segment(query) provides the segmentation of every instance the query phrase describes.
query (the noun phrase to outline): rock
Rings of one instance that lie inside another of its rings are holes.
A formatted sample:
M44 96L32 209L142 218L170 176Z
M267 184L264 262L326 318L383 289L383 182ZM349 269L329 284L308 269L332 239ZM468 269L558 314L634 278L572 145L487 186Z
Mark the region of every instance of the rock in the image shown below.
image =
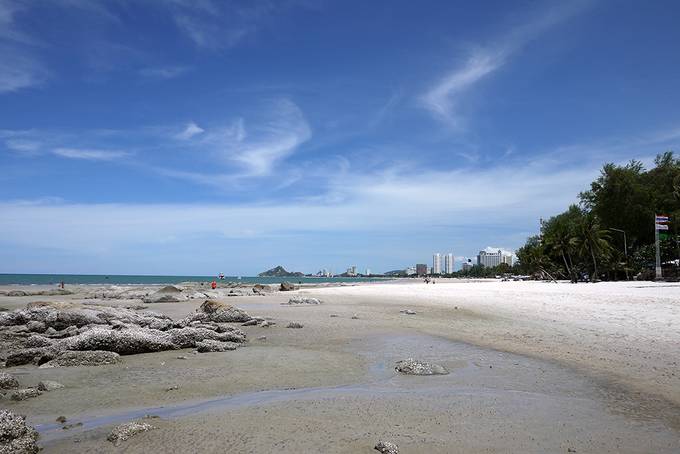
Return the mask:
M17 379L12 375L8 373L4 372L0 372L0 389L13 389L19 387L19 383Z
M175 390L178 390L180 387L177 385L173 385L175 386L171 386L165 389L166 393L167 392Z
M289 282L282 282L280 285L279 290L282 291L292 291L297 289L297 287L293 284Z
M149 329L144 329L136 327L127 329L115 330L99 327L95 327L87 331L76 336L65 339L61 341L61 347L66 350L101 350L118 353L124 355L152 352L175 349L176 347L172 341L170 336L165 332Z
M108 351L67 351L62 353L52 360L40 366L40 368L64 367L77 366L96 366L114 364L120 362L120 355L116 353Z
M57 349L50 347L45 348L29 348L10 352L6 357L6 367L10 367L27 364L34 364L39 365L49 361L55 357L59 353Z
M182 355L181 356L177 356L176 359L181 360L186 360L187 358L186 356Z
M285 327L289 328L298 329L303 328L304 325L302 323L296 322L291 322Z
M416 315L416 312L410 309L406 309L404 310L400 310L400 313L407 315Z
M380 441L375 445L374 449L378 451L383 454L398 454L399 450L397 445L391 442L381 441Z
M112 442L115 446L119 446L123 442L140 433L155 429L155 427L147 423L134 421L128 423L122 424L115 427L107 437L108 441Z
M67 419L64 415L57 417L55 421L62 424L66 422L67 420Z
M225 342L227 341L240 343L245 341L246 335L241 331L236 329L232 331L219 333L215 331L203 328L184 327L168 330L167 333L170 337L171 342L179 348L192 348L197 346L197 343L206 340L211 340Z
M274 324L266 320L262 322L260 326L264 328L267 328L273 325Z
M0 454L33 454L38 453L39 449L37 444L38 432L33 428L25 424L25 417L16 415L8 410L0 410Z
M25 347L30 348L34 348L49 347L55 342L49 338L37 335L32 335L26 339L25 343Z
M29 293L25 291L21 290L13 290L5 293L6 296L15 297L25 296L29 296Z
M240 326L253 326L258 324L258 320L254 319L252 319L248 321L241 324L243 325Z
M243 310L221 302L213 300L207 300L195 311L197 312L188 316L175 325L186 326L194 322L208 323L212 322L217 324L224 323L230 323L247 322L253 318Z
M333 318L339 317L339 315L337 314L330 314L330 317Z
M147 297L143 298L143 302L148 303L156 303L179 302L185 301L189 299L189 295L182 294L182 289L171 285L162 288L153 293Z
M18 401L22 401L31 398L36 397L42 394L42 392L36 388L27 388L23 389L14 390L10 395L11 400Z
M318 305L323 303L317 298L303 297L297 296L289 299L288 303L280 303L283 305Z
M262 341L266 341L267 339L267 337L265 336L259 336L257 339L257 340Z
M239 343L229 342L222 342L214 340L205 340L197 343L196 344L197 351L201 353L212 352L221 352L225 351L234 350L239 347Z
M403 374L410 375L445 375L449 373L443 366L436 364L431 364L423 361L419 361L409 357L408 359L396 362L395 370Z
M45 323L40 321L32 320L27 323L27 327L29 331L34 332L41 333L45 331L46 331L47 327Z
M351 317L351 319L359 319L359 318L358 314L353 314Z
M64 385L58 382L54 381L46 380L42 380L44 381L40 381L37 387L39 391L48 391L46 392L52 391L58 389L64 388Z

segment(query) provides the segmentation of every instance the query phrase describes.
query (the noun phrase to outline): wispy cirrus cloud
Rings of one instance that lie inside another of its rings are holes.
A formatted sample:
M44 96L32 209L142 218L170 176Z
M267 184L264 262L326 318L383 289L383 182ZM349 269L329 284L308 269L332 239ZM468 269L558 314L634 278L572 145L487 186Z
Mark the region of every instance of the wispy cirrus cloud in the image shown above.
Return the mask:
M205 130L192 121L187 124L184 130L176 135L175 137L182 140L186 140L190 139L195 136L204 132Z
M139 74L145 77L157 79L173 79L181 76L185 74L191 70L191 68L187 66L161 66L159 67L154 67L142 68L139 72Z
M87 149L75 148L57 148L52 150L53 154L64 158L94 161L112 161L127 157L129 153L124 151L114 150Z
M459 65L442 77L425 91L420 97L421 104L436 118L454 129L463 130L464 120L461 114L457 109L461 98L479 82L495 73L508 63L512 57L520 51L525 45L550 29L565 21L586 9L592 2L587 0L583 0L552 7L546 10L537 11L526 19L524 23L511 29L502 36L489 45L472 49Z

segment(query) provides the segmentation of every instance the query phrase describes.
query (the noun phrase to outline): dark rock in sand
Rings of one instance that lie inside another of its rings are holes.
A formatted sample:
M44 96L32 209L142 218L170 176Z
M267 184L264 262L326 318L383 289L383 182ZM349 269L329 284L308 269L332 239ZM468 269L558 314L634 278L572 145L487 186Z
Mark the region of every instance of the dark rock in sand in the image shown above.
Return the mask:
M108 351L67 351L62 353L52 360L40 366L42 368L81 366L96 366L114 364L120 362L120 355L116 353Z
M289 299L288 303L280 303L283 305L318 305L323 303L318 298L303 297L297 296Z
M201 353L212 352L221 352L225 351L234 350L239 347L239 343L229 342L222 342L215 340L205 340L197 343L196 344L197 351Z
M27 388L23 389L19 389L14 391L10 394L10 398L16 401L20 401L39 396L43 393L36 388Z
M27 364L34 364L39 365L51 360L58 354L58 350L52 347L44 347L40 348L29 348L8 352L6 359L6 366L9 367L17 366Z
M122 424L115 427L107 437L108 441L112 442L115 446L119 446L123 442L140 433L155 429L155 427L145 422L140 422L135 421L123 424Z
M207 300L197 309L196 313L190 315L181 321L180 325L185 326L195 321L203 322L226 323L246 322L253 318L243 310L221 302L213 300Z
M293 284L289 282L282 282L280 285L279 290L282 291L292 291L297 289L297 287Z
M305 326L301 323L297 322L291 322L286 326L287 328L300 329L304 327Z
M416 360L412 358L408 358L408 359L396 362L395 370L403 374L410 375L445 375L449 373L443 366L437 364L433 364L422 361Z
M410 309L406 309L404 310L400 310L400 313L407 315L416 315L416 312Z
M45 392L53 391L54 390L64 388L64 385L58 382L54 381L46 380L42 380L44 381L40 381L37 387L38 390Z
M39 449L37 444L38 432L33 428L25 424L25 417L17 415L7 410L0 410L0 454L33 454L38 453Z
M246 322L242 323L242 326L253 326L258 324L258 320L254 319L252 319Z
M397 445L391 442L381 441L380 441L375 445L374 449L378 451L383 454L398 454L399 450Z
M148 329L144 329L136 327L127 329L115 330L102 327L95 327L87 331L78 335L60 341L60 346L65 350L103 350L118 353L122 355L126 355L169 350L177 348L168 334L162 331Z
M13 389L19 387L19 383L17 379L12 375L8 373L4 372L0 372L0 389Z

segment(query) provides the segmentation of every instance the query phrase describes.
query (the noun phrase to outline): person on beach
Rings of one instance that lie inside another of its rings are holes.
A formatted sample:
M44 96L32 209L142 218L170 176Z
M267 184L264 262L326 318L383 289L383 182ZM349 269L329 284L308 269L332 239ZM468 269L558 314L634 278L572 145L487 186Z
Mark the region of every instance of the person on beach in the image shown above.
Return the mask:
M216 289L217 285L216 281L213 280L211 283L211 287L214 291Z

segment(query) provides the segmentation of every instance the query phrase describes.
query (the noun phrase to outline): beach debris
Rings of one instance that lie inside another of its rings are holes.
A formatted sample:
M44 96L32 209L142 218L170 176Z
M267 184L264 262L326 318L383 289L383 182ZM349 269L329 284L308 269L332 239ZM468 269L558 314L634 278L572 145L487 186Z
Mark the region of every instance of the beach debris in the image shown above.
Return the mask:
M397 362L396 365L395 370L403 374L410 375L445 375L449 373L447 369L440 365L417 360L412 358L408 358Z
M397 445L395 443L384 441L380 441L375 445L374 449L378 451L383 454L398 454L399 450Z
M186 301L189 299L189 295L183 294L183 290L177 287L172 285L168 285L163 287L150 295L143 298L143 303L158 303L179 302Z
M404 310L400 310L400 313L407 315L416 315L416 311L410 309L406 309Z
M0 410L0 453L33 454L38 453L39 449L37 443L38 433L32 426L26 426L25 417L17 415L7 410Z
M352 319L359 319L358 313L357 315L356 313L352 315L351 318Z
M119 446L123 442L140 433L152 430L157 428L150 424L143 422L134 421L122 424L115 427L107 437L108 441L112 442L115 446Z
M299 329L303 328L305 326L301 323L297 322L290 322L286 327L286 328Z
M62 415L58 417L57 417L55 421L62 424L66 422L67 420L68 419L64 416Z
M64 385L58 382L49 380L43 380L38 383L37 389L41 391L45 391L47 392L52 391L58 389L64 388Z
M114 352L106 351L65 351L55 358L40 366L40 368L66 367L75 366L99 366L119 363L121 360L120 355Z
M178 385L175 385L168 387L164 390L167 392L175 390L179 390L180 387Z
M21 401L41 395L43 393L39 389L35 388L26 388L24 389L20 389L13 391L10 395L11 400L17 401Z
M266 341L267 339L267 337L265 336L259 336L257 339L257 340L262 341Z
M339 315L337 314L330 314L330 317L333 318L339 317Z
M297 287L293 284L289 282L282 282L280 285L279 290L282 291L292 291L297 290Z
M181 360L186 360L187 358L187 356L181 355L179 356L177 356L176 359Z
M322 304L322 301L316 298L296 296L289 299L288 303L281 303L281 305L317 305Z
M4 372L0 372L0 389L14 389L19 387L19 383L17 379L12 375L8 373Z
M197 351L201 353L214 352L222 352L227 351L234 350L240 346L238 343L232 342L223 342L209 339L196 343Z

